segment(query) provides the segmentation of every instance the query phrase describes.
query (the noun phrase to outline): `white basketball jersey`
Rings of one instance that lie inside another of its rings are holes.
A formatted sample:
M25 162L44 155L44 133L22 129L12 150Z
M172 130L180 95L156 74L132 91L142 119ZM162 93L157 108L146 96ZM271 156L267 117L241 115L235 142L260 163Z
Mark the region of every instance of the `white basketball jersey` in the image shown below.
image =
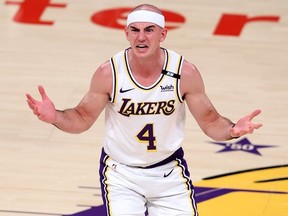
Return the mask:
M113 56L110 60L113 73L113 89L110 100L105 111L105 131L104 150L111 158L121 163L131 166L136 166L145 167L159 162L165 159L174 153L177 149L181 147L184 137L185 111L185 105L180 92L180 75L183 61L183 57L176 53L170 50L163 49L165 56L165 62L163 70L158 80L149 87L145 87L136 81L130 68L127 55L129 48Z

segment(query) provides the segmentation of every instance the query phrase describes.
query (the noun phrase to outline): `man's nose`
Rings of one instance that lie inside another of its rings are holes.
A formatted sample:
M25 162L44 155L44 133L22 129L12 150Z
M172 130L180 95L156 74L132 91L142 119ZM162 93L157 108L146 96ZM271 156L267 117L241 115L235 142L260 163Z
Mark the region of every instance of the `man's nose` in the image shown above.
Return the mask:
M145 32L143 31L139 31L138 38L138 40L142 41L145 40L146 36L145 37Z

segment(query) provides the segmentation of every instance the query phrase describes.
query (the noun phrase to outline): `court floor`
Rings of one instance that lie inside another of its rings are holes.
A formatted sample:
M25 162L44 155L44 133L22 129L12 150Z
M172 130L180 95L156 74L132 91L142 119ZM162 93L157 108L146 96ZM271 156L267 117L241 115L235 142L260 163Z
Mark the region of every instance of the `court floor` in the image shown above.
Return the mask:
M142 1L124 0L120 1L106 0L0 0L0 93L1 97L0 110L0 216L60 216L65 215L82 216L103 215L98 172L100 154L104 130L104 115L101 115L93 127L83 134L74 135L61 132L53 126L40 122L31 112L26 103L25 93L29 92L40 99L37 87L41 83L59 110L75 106L87 90L92 76L97 67L117 52L129 46L124 34L123 27L128 10L141 3L152 3L163 10L167 20L168 36L163 46L181 54L199 68L205 83L207 93L220 113L235 121L259 107L263 113L254 120L265 125L251 135L227 142L214 142L203 134L191 115L187 111L186 138L183 145L193 181L196 188L199 212L201 216L288 216L288 114L288 2L284 0L250 1L214 0Z

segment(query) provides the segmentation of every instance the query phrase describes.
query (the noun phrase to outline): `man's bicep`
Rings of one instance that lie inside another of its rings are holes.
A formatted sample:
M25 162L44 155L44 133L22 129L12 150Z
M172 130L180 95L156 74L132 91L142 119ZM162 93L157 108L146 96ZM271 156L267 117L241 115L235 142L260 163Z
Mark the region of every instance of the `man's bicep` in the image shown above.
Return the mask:
M107 95L99 93L95 93L90 91L86 93L86 94L80 102L76 107L77 110L83 119L89 124L93 124L105 107L109 100L109 98Z
M90 87L88 91L77 106L76 108L77 110L84 119L90 124L94 122L98 117L105 107L109 101L109 97L111 90L111 84L112 82L111 73L107 64L103 64L105 65L100 66L94 74L92 78L90 83Z

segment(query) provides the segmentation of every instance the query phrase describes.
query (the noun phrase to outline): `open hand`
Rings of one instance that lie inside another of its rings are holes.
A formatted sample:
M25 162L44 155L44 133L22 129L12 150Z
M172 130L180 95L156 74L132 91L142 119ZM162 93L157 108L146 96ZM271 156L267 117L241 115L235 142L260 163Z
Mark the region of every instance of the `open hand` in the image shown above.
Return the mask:
M48 123L52 123L56 121L56 112L55 107L53 103L50 99L46 94L44 89L43 86L39 85L38 88L40 94L42 99L43 100L39 101L33 98L31 95L27 93L26 96L28 105L35 115L41 120Z
M254 130L259 128L263 126L262 125L261 123L254 123L253 124L252 119L257 116L261 113L261 110L259 108L248 115L238 120L234 127L231 128L229 132L230 132L231 137L239 137L244 135L253 133Z

